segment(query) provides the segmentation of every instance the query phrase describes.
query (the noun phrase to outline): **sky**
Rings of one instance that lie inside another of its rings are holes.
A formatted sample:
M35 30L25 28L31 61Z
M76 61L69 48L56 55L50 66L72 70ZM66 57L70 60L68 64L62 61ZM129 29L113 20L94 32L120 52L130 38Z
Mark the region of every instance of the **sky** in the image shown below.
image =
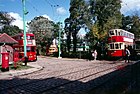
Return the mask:
M69 17L69 8L70 0L26 0L26 9L29 13L25 16L26 21L29 22L35 17L38 16L43 16L55 22L64 22L65 19ZM22 20L23 14L22 0L0 0L0 11L4 11L9 13L9 14L17 20L11 24L16 25L19 26L22 30L23 28L23 24Z
M26 22L30 22L34 17L38 16L42 16L46 17L51 20L55 22L64 22L65 19L69 17L70 13L69 15L70 0L26 0L26 9L29 13L25 16ZM23 0L0 0L0 11L4 11L9 13L10 15L16 19L12 24L17 26L21 29L23 29L23 23L22 14L23 16L22 10L23 12L22 7L22 3L21 1ZM121 12L126 15L133 15L133 14L135 10L138 11L140 10L140 0L122 0L122 4L120 5L122 5Z

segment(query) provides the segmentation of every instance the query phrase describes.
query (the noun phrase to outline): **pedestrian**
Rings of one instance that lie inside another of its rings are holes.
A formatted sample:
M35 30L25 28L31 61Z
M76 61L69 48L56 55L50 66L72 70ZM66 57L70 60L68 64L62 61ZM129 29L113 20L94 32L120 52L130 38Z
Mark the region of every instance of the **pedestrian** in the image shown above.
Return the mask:
M125 53L125 63L129 62L127 63L129 63L130 56L130 52L128 48L126 46Z
M97 53L96 48L92 54L92 57L93 55L95 61L97 58Z

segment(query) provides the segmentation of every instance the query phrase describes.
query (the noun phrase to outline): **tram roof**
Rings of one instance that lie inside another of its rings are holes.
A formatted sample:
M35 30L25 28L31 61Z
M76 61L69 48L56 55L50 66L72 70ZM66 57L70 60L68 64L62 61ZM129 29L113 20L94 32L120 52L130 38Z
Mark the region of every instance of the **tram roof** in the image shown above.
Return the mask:
M126 32L130 34L134 35L134 34L130 32L123 29L111 29L108 31L114 31L114 30Z

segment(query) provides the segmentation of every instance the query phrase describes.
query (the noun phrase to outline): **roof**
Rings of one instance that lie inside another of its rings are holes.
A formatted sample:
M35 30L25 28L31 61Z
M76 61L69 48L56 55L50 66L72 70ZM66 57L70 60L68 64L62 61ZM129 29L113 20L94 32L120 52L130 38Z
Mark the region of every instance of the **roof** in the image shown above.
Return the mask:
M13 44L19 43L17 41L5 33L1 34L0 35L0 43Z
M20 36L24 36L24 33L19 33L13 36L11 37ZM32 33L27 33L26 31L26 36L30 35L28 36L34 36L34 34Z

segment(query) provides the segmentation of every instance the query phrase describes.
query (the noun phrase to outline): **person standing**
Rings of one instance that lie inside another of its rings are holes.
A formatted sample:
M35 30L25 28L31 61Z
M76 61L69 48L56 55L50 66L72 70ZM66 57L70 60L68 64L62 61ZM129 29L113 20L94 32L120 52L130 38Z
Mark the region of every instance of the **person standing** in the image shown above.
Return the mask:
M125 63L129 62L127 63L129 63L130 56L130 52L128 48L126 46L125 53Z
M98 59L97 58L97 51L95 49L93 53L94 60Z

